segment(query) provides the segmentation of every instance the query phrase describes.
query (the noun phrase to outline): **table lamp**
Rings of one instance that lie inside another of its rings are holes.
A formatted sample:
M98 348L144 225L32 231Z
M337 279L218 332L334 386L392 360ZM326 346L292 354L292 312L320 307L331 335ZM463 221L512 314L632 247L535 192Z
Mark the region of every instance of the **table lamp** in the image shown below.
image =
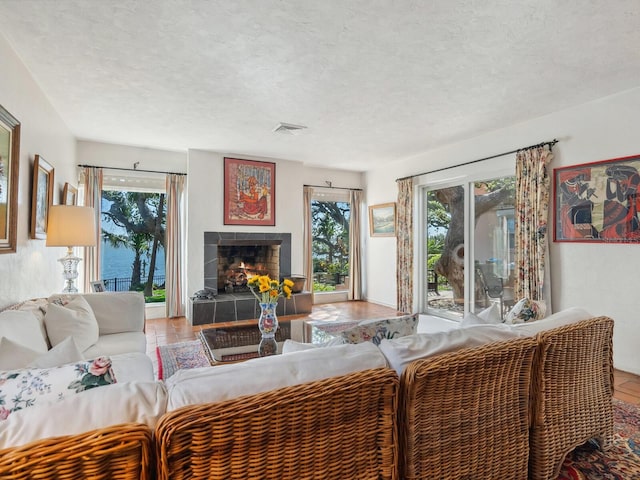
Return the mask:
M63 293L77 293L78 290L75 285L75 281L78 276L78 264L82 259L73 254L73 247L84 246L96 246L96 231L94 207L63 205L55 205L50 207L48 215L46 245L51 247L56 246L66 246L68 250L66 256L58 260L63 266L63 276L66 282Z

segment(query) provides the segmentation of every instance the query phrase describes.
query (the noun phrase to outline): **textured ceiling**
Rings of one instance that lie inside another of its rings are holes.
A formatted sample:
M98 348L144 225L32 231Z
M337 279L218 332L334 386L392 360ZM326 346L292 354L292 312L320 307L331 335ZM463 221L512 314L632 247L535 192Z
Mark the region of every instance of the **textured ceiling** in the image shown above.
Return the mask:
M71 130L80 139L175 150L193 148L297 160L313 165L361 170L605 96L640 86L640 4L639 0L592 1L540 0L386 0L102 0L0 0L0 29ZM309 127L297 136L271 132L280 121Z

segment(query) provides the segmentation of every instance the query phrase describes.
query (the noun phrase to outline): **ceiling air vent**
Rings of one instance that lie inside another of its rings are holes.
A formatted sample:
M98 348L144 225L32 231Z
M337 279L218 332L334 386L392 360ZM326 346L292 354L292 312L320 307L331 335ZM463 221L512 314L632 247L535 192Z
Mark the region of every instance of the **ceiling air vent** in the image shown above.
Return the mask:
M295 135L299 134L301 131L307 128L306 126L290 124L286 123L279 123L273 131L274 132L284 134Z

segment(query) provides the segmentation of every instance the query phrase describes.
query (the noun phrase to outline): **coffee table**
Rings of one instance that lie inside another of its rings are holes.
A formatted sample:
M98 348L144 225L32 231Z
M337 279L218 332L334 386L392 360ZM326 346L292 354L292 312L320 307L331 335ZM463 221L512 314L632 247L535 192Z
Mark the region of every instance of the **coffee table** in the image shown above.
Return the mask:
M215 324L208 328L203 328L200 332L199 337L212 364L224 362L233 362L258 357L258 346L262 337L257 325L258 319L223 322ZM292 339L298 341L307 341L307 327L303 318L299 315L278 316L279 326L275 337L278 347L277 353L281 353L283 344L286 339Z

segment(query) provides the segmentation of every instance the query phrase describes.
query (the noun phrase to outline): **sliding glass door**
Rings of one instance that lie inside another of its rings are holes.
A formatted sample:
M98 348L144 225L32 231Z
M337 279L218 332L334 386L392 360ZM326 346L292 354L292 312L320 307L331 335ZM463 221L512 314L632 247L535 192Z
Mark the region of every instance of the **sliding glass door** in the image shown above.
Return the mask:
M426 254L421 266L424 311L430 314L460 320L467 311L476 312L494 303L502 316L512 300L514 248L514 177L509 176L490 179L467 181L441 188L427 188L423 189L425 236L424 242Z

